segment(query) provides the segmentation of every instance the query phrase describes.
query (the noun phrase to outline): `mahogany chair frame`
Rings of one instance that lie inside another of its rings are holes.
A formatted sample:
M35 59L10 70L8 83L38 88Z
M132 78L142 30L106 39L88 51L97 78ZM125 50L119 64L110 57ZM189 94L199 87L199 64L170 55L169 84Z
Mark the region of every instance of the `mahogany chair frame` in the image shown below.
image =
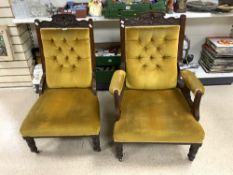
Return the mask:
M186 16L181 14L180 18L173 18L175 17L165 18L165 13L146 12L135 18L128 18L130 19L122 18L120 21L121 50L122 54L121 59L121 70L126 70L126 66L125 61L126 63L125 38L125 27L130 26L145 26L168 25L180 25L179 40L177 60L178 77L177 78L177 87L181 89L181 91L189 105L191 109L193 115L196 121L199 121L199 113L200 103L202 95L203 95L201 91L197 91L193 101L191 97L191 92L189 88L185 84L180 75L179 60L183 59L182 58L183 42L185 35L185 30ZM125 84L122 90L120 95L116 89L114 92L114 99L116 112L117 118L116 116L116 121L120 119L121 108L120 110L121 101L126 87ZM193 161L199 148L200 148L202 144L192 143L167 143L170 144L177 144L190 145L188 156L189 160ZM133 143L131 142L115 142L116 148L116 155L119 161L122 161L123 155L123 144ZM162 144L161 142L157 144Z
M42 95L44 91L47 87L46 78L46 74L45 57L43 51L43 47L42 43L40 30L43 28L88 28L90 32L90 36L89 36L91 43L90 42L91 52L92 72L92 86L91 86L93 94L96 96L96 90L95 59L94 39L93 34L93 23L92 19L87 20L89 21L84 20L78 21L74 15L68 14L59 14L52 16L52 21L40 21L37 19L35 20L35 24L38 41L40 54L41 58L43 73L39 86L39 95ZM31 151L35 153L39 153L35 143L35 138L53 138L52 136L50 137L23 137L27 143ZM86 136L75 136L76 137L91 137L93 142L93 147L94 151L101 151L100 144L99 133L98 135ZM70 138L74 136L65 136Z

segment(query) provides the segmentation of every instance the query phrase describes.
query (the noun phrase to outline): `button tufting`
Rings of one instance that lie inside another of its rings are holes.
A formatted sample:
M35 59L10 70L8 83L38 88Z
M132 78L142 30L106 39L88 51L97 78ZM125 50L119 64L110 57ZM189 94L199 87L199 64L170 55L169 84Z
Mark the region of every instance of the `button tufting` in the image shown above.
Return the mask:
M64 37L63 42L66 43L66 39Z
M82 58L79 56L77 56L77 60L80 60Z
M77 67L74 65L71 67L74 69Z
M73 51L74 51L74 48L72 46L70 50Z
M67 56L65 58L68 62L69 57Z
M58 58L55 56L52 58L55 60Z
M51 39L51 43L54 43L54 39Z
M165 59L169 59L171 57L169 56L165 56L165 55L161 58Z
M165 37L165 41L168 41L173 39L168 38L170 37Z
M156 59L155 58L154 56L150 56L151 61L152 59Z
M63 65L60 65L60 68L63 68Z
M161 69L161 66L157 64L156 63L156 68L159 69Z
M139 37L138 42L141 46L142 44L142 39L140 38Z
M58 49L61 53L62 49L60 46Z
M146 68L148 66L145 64L144 63L143 68Z

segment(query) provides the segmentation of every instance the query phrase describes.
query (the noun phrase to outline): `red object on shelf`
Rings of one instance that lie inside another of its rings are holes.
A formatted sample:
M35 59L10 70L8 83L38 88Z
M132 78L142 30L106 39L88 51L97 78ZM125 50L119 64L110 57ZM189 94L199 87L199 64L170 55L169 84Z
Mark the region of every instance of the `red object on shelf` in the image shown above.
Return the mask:
M74 3L74 5L76 5L85 4L87 8L86 9L82 9L78 10L80 9L73 11L65 9L66 6L58 9L58 13L61 14L72 14L76 16L78 18L83 18L87 17L88 13L88 4L86 3Z
M81 18L85 18L88 14L87 8L86 10L76 10L76 17Z
M231 0L219 0L219 4L221 5L226 4L232 6L233 6L233 1Z

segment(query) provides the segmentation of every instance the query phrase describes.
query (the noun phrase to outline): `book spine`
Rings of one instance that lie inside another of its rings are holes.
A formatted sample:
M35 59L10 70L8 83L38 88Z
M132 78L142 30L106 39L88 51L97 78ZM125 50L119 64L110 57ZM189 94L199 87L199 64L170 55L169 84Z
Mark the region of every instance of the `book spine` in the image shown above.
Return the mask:
M216 51L216 47L217 48L215 44L210 41L208 37L206 40L206 44Z
M229 55L233 55L233 48L216 48L216 52L220 55L226 55L224 54Z

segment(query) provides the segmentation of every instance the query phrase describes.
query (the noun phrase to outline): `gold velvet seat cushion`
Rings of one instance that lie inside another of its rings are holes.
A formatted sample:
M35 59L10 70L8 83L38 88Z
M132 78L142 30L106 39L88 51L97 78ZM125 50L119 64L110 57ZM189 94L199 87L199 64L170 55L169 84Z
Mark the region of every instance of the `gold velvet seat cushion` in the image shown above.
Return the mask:
M119 121L116 122L114 129L114 142L144 142L167 143L201 143L204 138L204 132L202 128L198 122L194 118L187 103L184 98L179 89L171 89L169 90L153 90L149 91L137 90L125 90L121 105L121 113Z
M21 127L20 131L24 137L29 136L33 137L54 136L81 136L98 135L100 130L99 106L97 97L93 95L92 91L89 89L47 89L44 93L38 100L31 109L24 121Z

